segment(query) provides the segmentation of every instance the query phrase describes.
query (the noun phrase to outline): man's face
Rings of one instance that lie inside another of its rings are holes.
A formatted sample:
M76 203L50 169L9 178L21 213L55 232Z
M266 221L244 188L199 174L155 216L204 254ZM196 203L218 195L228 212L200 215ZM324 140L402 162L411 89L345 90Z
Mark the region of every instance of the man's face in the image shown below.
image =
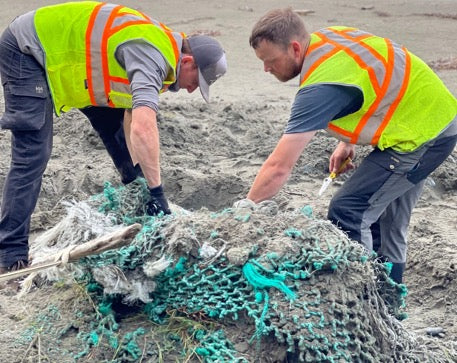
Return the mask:
M187 89L188 92L191 93L197 89L199 85L198 82L198 69L194 61L192 56L185 55L182 59L179 73L178 78L179 89Z
M300 73L302 65L298 53L292 43L285 49L284 47L273 43L266 40L262 40L255 50L256 55L263 63L265 72L268 72L275 76L280 82L285 82L295 77Z

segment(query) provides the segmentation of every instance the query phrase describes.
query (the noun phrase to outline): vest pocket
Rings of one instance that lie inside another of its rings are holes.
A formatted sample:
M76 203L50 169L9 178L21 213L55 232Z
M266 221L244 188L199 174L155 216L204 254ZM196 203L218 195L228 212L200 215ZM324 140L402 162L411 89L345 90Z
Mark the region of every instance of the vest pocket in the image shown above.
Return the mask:
M46 111L47 103L51 101L48 87L46 81L29 81L25 82L9 81L3 85L5 102L5 111L0 121L0 128L7 129L25 131L37 131L44 125L46 117Z

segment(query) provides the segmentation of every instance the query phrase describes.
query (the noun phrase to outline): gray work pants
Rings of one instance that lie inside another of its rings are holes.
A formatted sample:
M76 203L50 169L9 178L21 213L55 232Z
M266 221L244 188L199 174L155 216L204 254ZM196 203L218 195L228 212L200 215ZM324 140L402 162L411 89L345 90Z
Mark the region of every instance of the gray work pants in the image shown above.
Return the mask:
M51 154L53 127L53 108L52 101L47 84L44 70L32 56L23 53L19 50L16 40L8 29L0 37L0 73L5 99L5 111L0 121L0 126L4 129L11 129L11 165L4 184L3 189L0 219L0 267L9 267L18 260L28 260L28 239L31 215L36 205L41 186L42 177Z
M455 119L451 126L438 137L412 153L399 153L389 149L382 151L376 148L366 157L352 175L337 192L331 201L327 217L349 235L350 238L363 244L368 251L372 251L374 246L379 246L377 252L386 259L395 264L402 264L406 263L407 245L407 231L409 224L412 210L415 206L421 194L425 180L452 152L456 144L457 136L456 132L457 126Z

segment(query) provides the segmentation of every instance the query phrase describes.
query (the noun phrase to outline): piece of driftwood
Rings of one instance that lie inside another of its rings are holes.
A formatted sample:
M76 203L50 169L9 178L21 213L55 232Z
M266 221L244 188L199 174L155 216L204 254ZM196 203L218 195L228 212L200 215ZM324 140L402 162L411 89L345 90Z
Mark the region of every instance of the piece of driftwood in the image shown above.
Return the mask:
M306 16L306 15L315 13L315 11L314 10L306 9L297 9L293 11L299 15Z
M50 255L49 258L36 265L19 270L10 272L0 275L0 281L6 281L43 270L52 267L70 262L74 262L90 255L99 254L108 250L117 249L129 244L141 229L142 225L137 223L132 225L119 229L109 234L104 235L79 245L71 246L53 255Z

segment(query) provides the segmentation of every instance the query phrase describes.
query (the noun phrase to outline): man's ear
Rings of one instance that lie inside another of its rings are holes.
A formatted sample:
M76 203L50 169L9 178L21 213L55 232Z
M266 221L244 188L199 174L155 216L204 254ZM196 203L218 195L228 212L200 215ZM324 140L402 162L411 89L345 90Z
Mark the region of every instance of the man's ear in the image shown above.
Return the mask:
M190 62L190 63L194 63L194 59L192 55L185 54L182 56L181 63L182 64L186 64Z
M290 45L293 51L295 56L298 57L300 56L302 50L302 46L300 42L294 40L292 41L291 41Z

